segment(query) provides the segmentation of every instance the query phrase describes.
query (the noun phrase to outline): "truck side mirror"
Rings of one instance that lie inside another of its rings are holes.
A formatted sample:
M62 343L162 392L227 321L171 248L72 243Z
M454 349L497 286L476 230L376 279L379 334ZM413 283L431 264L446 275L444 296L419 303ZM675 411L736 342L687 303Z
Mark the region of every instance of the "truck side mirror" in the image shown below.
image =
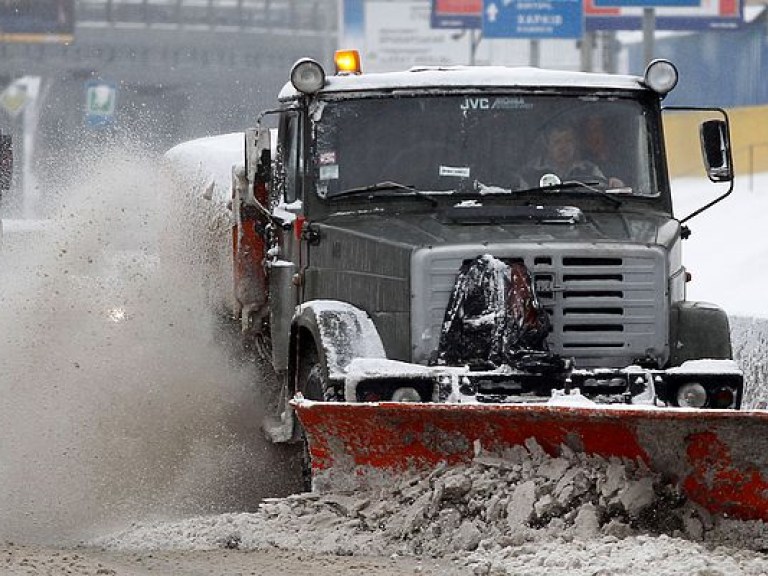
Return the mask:
M266 194L266 186L271 178L271 157L270 132L267 127L260 125L258 127L245 129L245 171L249 186L249 194L245 202L252 203L254 199L266 204L266 198L254 198L250 195L256 190Z
M262 175L269 176L271 168L270 132L268 128L261 125L255 128L249 128L245 130L245 163L246 171L249 181L253 182L257 175Z
M714 182L724 182L733 180L733 170L731 164L730 144L726 121L720 120L709 120L701 123L700 135L703 159L709 179Z

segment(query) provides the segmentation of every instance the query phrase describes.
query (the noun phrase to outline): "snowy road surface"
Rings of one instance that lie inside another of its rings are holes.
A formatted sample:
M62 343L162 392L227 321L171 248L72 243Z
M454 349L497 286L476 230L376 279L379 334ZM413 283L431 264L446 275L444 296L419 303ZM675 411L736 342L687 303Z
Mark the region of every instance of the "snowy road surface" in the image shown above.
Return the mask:
M452 564L443 560L418 560L411 558L387 558L363 556L343 557L286 550L272 549L265 551L249 552L217 549L193 551L160 550L156 551L118 552L89 549L62 550L52 547L7 545L0 547L0 573L6 576L53 575L91 576L95 575L114 576L183 576L191 575L242 576L294 576L308 574L316 576L334 576L342 574L352 576L410 576L417 574L436 576L451 574Z
M386 492L285 496L296 491L293 453L276 454L262 440L258 428L262 405L254 385L258 367L244 363L209 313L194 261L168 275L158 264L158 244L173 254L195 249L194 239L164 221L164 183L151 158L106 157L75 189L45 198L48 218L44 233L27 226L8 226L1 279L0 320L4 327L0 350L0 575L56 575L347 574L714 575L768 574L768 538L764 525L713 518L678 498L675 489L646 471L612 462L544 457L532 446L510 470L478 463L458 474L438 472L429 477L405 478ZM753 238L741 243L740 261L727 257L732 248L721 240L747 233L749 218L759 218L765 200L738 189L724 207L694 221L687 261L695 276L692 297L717 301L733 314L768 316L757 276L730 289L742 262L766 253L768 246ZM741 318L735 325L734 341L738 356L751 379L751 401L766 397L764 368L768 337L767 322ZM695 181L681 186L681 203L693 202ZM705 249L693 248L699 238Z

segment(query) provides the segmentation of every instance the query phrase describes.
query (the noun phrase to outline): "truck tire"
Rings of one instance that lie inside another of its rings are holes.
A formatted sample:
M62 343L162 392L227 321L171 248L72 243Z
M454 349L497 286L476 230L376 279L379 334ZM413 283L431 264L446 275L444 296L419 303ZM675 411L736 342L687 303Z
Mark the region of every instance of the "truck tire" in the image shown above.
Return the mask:
M326 373L318 354L315 345L310 345L308 350L303 353L300 359L298 368L297 389L307 400L323 401L328 389ZM297 422L299 426L302 446L301 462L302 470L302 483L304 491L312 491L311 460L308 444L305 432L301 424Z
M306 399L318 401L331 401L336 400L336 395L332 388L329 387L326 368L320 359L315 346L313 345L310 350L306 351L302 356L300 360L298 370L297 389Z

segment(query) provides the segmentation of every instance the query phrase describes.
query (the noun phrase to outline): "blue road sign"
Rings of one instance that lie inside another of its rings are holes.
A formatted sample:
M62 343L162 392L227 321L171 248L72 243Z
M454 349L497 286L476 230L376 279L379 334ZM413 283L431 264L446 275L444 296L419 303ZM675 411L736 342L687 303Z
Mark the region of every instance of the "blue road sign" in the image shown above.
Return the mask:
M483 38L554 39L581 38L583 31L583 16L582 0L484 0L483 21Z

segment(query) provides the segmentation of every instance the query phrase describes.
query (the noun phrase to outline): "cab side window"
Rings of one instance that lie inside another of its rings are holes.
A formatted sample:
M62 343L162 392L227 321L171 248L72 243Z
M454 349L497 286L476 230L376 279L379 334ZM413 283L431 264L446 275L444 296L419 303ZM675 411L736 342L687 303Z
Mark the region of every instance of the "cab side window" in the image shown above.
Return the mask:
M284 180L284 194L286 203L290 203L303 198L303 177L303 162L301 140L301 128L300 115L294 112L289 112L282 118L280 140L283 146L282 152Z

